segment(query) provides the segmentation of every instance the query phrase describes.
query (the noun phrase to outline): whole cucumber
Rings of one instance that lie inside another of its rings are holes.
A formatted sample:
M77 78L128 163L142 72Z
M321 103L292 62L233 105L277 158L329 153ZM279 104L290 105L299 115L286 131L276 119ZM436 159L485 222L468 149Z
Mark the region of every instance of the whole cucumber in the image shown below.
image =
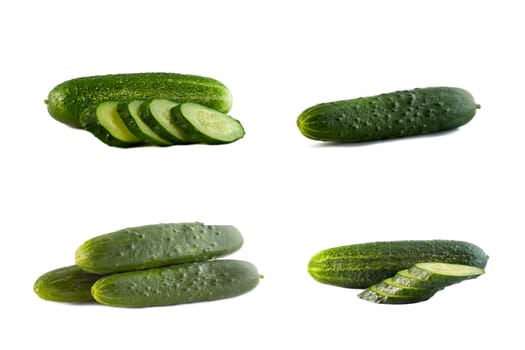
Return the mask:
M82 126L79 120L80 113L90 106L111 100L118 101L144 100L154 98L162 98L171 99L180 102L196 102L225 113L230 110L232 102L231 93L223 83L211 78L193 75L173 73L157 72L153 73L137 73L101 75L77 78L66 81L58 85L51 90L46 101L49 114L57 120L75 128L81 128Z
M90 291L93 284L102 277L101 275L89 273L74 265L60 268L47 272L39 277L34 284L34 290L37 295L44 300L64 302L90 302L94 301Z
M313 256L308 265L308 271L314 279L322 283L349 288L366 288L393 276L399 271L409 268L419 262L438 262L468 265L484 268L487 263L488 257L482 249L469 242L449 240L407 240L403 241L390 241L363 243L332 248L321 251Z
M255 266L249 262L237 260L225 260L219 259L200 262L182 264L146 270L121 273L110 275L99 280L92 286L91 292L96 301L109 306L132 307L145 307L171 305L214 300L233 297L249 292L258 285L260 276Z
M318 104L307 109L301 113L297 120L297 126L303 135L314 140L338 142L357 142L370 141L426 134L457 128L469 122L474 116L479 106L469 92L463 89L451 87L430 87L389 93L373 96Z
M151 268L167 265L205 260L227 255L240 249L243 243L243 238L241 234L234 226L222 225L207 225L197 223L174 223L149 225L127 228L95 237L83 243L77 250L75 256L76 264L86 271L99 274L104 274Z

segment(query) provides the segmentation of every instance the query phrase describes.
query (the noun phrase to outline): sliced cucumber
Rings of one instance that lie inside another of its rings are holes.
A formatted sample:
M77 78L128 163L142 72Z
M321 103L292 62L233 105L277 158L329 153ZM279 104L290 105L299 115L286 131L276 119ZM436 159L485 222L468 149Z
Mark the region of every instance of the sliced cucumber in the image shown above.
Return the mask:
M357 296L360 298L372 302L382 304L408 304L415 303L427 300L432 297L436 292L432 290L428 290L428 293L415 296L408 296L395 294L391 294L385 291L378 289L376 285L373 285L362 292Z
M125 125L117 112L118 101L107 101L89 107L80 114L80 121L83 127L107 145L118 147L129 147L137 145L143 141L132 133Z
M196 103L189 102L178 105L170 111L176 124L180 126L190 137L202 143L211 144L220 144L233 142L243 137L245 133L243 128L240 122L228 115Z
M173 144L186 144L195 142L183 131L183 129L173 121L170 110L179 104L173 100L165 99L152 99L142 104L139 111L141 119L158 135Z
M394 277L386 279L378 284L374 284L358 295L362 299L376 303L391 304L405 304L418 302L427 300L440 290L446 287L468 279L473 279L483 274L484 270L478 267L465 265L434 262L429 262L425 263L417 263L409 269L399 271Z
M162 138L158 135L141 119L139 111L141 104L145 101L139 100L134 100L130 102L120 102L117 107L117 112L128 129L136 136L153 145L162 146L167 146L171 144L170 142Z
M430 288L416 287L399 284L393 281L392 278L389 278L375 285L375 288L380 291L393 295L405 297L419 297L424 296L430 294L428 293L434 294L440 288Z
M414 276L420 279L431 283L432 285L444 287L466 280L476 278L485 273L483 269L478 267L465 265L430 262L426 263L418 263L409 269L409 272Z

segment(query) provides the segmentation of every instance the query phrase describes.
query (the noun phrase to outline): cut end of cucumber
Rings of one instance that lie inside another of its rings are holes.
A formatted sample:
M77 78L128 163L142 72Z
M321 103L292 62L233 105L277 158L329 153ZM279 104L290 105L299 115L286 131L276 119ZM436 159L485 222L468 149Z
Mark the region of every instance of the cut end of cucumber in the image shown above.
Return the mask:
M194 138L204 143L214 144L229 143L237 140L243 137L245 132L240 122L230 116L205 106L195 103L188 102L180 105L170 110L175 121L179 124Z
M461 277L478 276L484 274L484 270L478 267L465 265L442 263L430 262L428 263L419 263L414 266L420 269L436 275L455 277Z

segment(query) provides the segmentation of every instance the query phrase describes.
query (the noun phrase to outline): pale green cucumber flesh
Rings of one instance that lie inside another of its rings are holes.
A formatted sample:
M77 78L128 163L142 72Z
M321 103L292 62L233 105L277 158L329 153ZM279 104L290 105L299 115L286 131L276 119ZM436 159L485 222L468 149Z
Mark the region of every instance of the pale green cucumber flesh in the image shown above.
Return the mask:
M410 273L408 268L403 270L399 271L391 278L394 283L410 287L421 288L436 288L440 286L434 284L429 281L426 281Z
M138 145L142 143L142 141L130 132L120 118L116 110L118 102L114 101L107 101L100 104L90 106L80 114L79 120L82 124L83 128L92 134L104 143L110 146L119 147L130 147Z
M122 121L120 117L117 112L118 102L114 101L102 102L97 108L96 114L100 124L114 137L124 142L133 143L137 143L143 141L137 137L130 132Z
M422 280L426 281L435 285L446 286L458 283L465 280L477 278L484 273L483 269L475 266L456 264L452 264L433 262L425 262L423 263L417 263L408 270L411 274Z
M172 117L191 137L203 143L214 144L230 143L243 137L245 132L240 122L228 115L207 107L194 103L183 103L172 109Z
M102 278L93 285L91 292L96 301L102 304L113 306L128 307L146 307L172 305L215 300L234 297L247 293L256 287L259 282L260 276L255 266L249 262L237 260L224 260L220 259L201 262L175 265L159 268L115 274Z
M379 304L390 304L394 305L405 304L410 304L425 301L431 298L435 293L435 291L420 295L414 296L403 296L391 294L377 289L375 285L373 285L362 292L357 296L364 300Z
M389 278L375 285L375 289L391 295L401 296L408 297L417 297L424 296L428 294L434 294L437 290L437 288L428 288L416 287L405 285L400 284L393 281L392 278Z
M75 265L56 269L48 272L39 277L34 284L34 292L41 298L48 301L69 302L74 302L81 303L94 301L90 291L93 284L103 276L86 272Z
M170 110L180 104L172 100L164 99L153 99L143 104L140 108L140 115L144 122L158 135L174 144L178 144L193 143L194 141L188 137L188 135L184 132L182 128L173 121Z
M144 269L180 263L199 261L225 256L238 250L243 244L243 237L236 227L228 225L205 225L201 223L168 223L131 227L97 236L86 241L77 250L75 256L75 263L88 272L103 274Z
M130 102L120 102L117 108L118 113L124 123L131 132L148 143L153 145L164 146L170 145L169 141L163 139L158 135L141 119L139 111L141 104L145 102L141 100L134 100Z

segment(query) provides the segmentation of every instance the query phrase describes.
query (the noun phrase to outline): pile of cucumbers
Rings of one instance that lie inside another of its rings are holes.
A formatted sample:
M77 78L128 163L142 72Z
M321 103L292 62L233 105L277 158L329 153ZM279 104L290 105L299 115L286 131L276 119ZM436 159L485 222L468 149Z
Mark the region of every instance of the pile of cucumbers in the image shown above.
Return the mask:
M85 242L75 251L75 264L47 272L39 277L34 284L34 292L44 300L64 302L97 302L105 305L123 307L145 307L171 305L214 300L234 297L249 292L257 286L261 277L256 267L250 262L232 259L219 259L240 249L243 244L243 236L234 226L224 225L205 225L201 223L168 223L127 228L97 236Z
M415 303L427 300L446 287L470 279L478 278L483 272L489 258L482 249L469 242L449 240L413 240L411 241L390 241L363 243L331 248L319 252L312 257L308 265L308 271L313 278L319 282L335 286L347 288L365 289L358 296L362 299L376 303L385 304L406 304Z
M77 78L63 82L51 90L46 101L48 111L55 119L72 127L85 129L107 145L124 148L147 145L164 146L200 143L205 144L221 144L230 143L243 137L245 132L241 123L227 114L231 110L232 100L231 92L223 83L208 77L174 73L132 73L94 76Z

